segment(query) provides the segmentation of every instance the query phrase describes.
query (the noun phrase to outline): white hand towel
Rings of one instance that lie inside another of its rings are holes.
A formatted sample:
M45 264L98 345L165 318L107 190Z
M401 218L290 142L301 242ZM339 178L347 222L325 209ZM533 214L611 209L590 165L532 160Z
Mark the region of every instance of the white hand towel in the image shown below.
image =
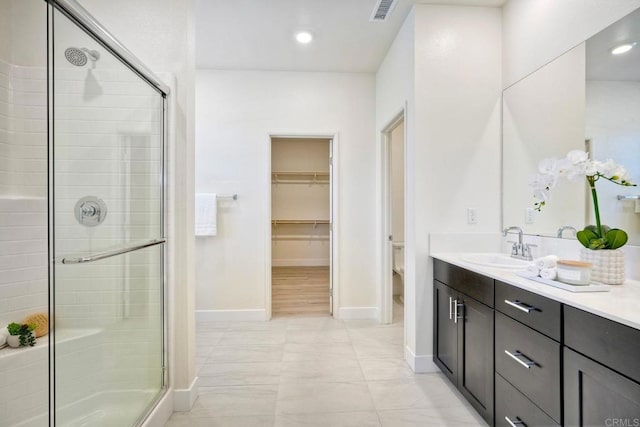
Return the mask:
M557 276L557 269L555 268L545 268L540 270L540 277L547 280L555 280Z
M530 264L527 268L527 272L532 274L531 275L534 277L536 277L540 275L540 269L534 264Z
M544 269L555 268L557 264L558 256L554 255L549 255L547 256L538 258L534 260L534 263L540 270Z
M203 193L201 194L196 194L195 199L195 236L217 236L217 197L215 193Z

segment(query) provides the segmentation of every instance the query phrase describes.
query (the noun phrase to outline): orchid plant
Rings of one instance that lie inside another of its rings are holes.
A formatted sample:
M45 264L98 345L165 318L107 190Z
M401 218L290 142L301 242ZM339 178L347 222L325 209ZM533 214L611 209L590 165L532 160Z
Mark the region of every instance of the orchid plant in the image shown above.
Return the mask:
M603 179L622 186L635 186L630 180L627 170L622 166L610 159L603 162L589 159L588 153L580 150L572 150L563 159L553 158L544 159L538 165L539 173L532 177L529 183L533 188L536 201L534 205L536 211L540 211L549 199L550 191L561 177L565 177L571 181L578 181L586 178L591 192L594 206L596 225L589 225L577 233L577 238L584 247L591 249L616 249L623 246L628 240L628 234L624 231L601 224L596 187L596 182Z

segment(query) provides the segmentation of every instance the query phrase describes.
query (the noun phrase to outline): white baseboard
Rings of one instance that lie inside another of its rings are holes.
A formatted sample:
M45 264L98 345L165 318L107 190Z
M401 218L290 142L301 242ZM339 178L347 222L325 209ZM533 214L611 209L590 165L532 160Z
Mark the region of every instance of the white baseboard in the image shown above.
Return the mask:
M141 427L164 427L174 411L173 389L169 388L149 415L142 423Z
M339 314L338 318L344 320L367 319L379 319L379 312L377 307L340 307L338 314Z
M330 266L330 260L322 258L312 259L272 259L272 267L305 267Z
M411 349L407 346L405 346L405 359L411 368L415 373L424 373L441 372L437 365L433 361L433 355L424 355L416 356Z
M191 410L198 396L199 392L198 383L200 378L196 376L191 384L188 389L173 389L173 410L177 412L187 412Z
M267 320L266 309L248 309L246 310L196 310L196 322L205 321L263 321Z

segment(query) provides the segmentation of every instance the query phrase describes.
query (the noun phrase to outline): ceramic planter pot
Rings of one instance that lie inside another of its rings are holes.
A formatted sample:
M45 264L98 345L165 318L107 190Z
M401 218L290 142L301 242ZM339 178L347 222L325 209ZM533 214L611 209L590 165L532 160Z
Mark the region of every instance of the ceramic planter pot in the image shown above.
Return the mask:
M591 279L593 281L611 285L616 285L623 284L625 280L625 275L624 252L620 249L609 250L605 249L599 250L593 250L586 248L581 248L580 256L581 260L592 264Z
M7 343L10 347L15 348L21 347L20 346L20 336L18 335L9 335L7 338ZM32 330L31 334L35 337L34 332Z

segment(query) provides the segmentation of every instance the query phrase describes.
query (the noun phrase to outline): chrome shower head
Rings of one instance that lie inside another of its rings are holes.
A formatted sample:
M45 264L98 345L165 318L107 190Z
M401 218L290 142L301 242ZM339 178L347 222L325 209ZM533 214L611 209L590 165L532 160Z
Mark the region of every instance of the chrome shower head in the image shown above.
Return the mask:
M80 48L70 47L65 50L64 54L66 59L73 65L78 66L82 66L86 65L87 61L87 56Z
M91 50L84 48L70 47L65 50L64 54L66 59L73 65L78 66L85 66L89 58L93 62L97 61L100 57L99 51Z

